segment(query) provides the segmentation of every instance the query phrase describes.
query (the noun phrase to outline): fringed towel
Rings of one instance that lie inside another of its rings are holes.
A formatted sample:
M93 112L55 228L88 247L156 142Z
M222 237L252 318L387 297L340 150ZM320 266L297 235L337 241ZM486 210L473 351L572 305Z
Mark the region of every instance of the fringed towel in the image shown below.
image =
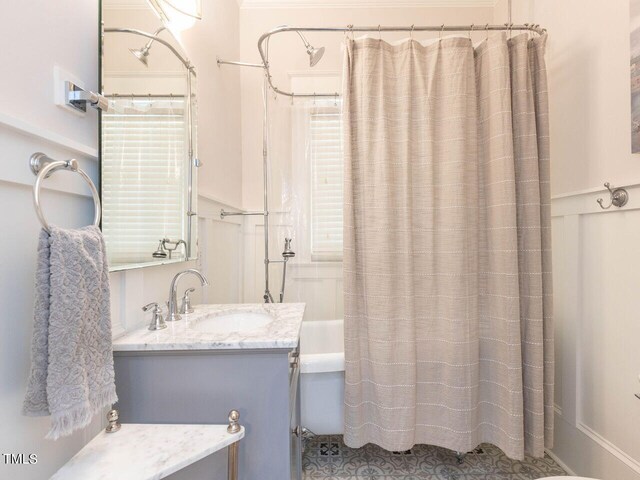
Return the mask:
M111 334L109 277L104 241L100 230L94 226L73 230L65 230L52 226L50 235L43 229L40 234L37 259L33 337L32 342L32 364L22 413L29 416L51 415L51 428L46 438L55 440L89 424L95 412L117 401L115 386Z

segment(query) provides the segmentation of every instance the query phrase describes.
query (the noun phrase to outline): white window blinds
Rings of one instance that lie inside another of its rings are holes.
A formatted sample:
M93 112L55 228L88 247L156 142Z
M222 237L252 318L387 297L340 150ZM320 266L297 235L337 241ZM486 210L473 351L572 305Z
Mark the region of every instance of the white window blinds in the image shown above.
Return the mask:
M183 99L120 99L111 101L109 112L102 115L102 144L103 212L103 232L107 240L109 260L112 267L125 263L149 262L161 238L176 240L185 238L185 226L184 222L187 157L187 141Z
M343 244L343 162L342 127L342 119L340 108L331 102L331 106L312 108L310 115L309 140L309 153L311 168L311 248L312 260L341 260Z

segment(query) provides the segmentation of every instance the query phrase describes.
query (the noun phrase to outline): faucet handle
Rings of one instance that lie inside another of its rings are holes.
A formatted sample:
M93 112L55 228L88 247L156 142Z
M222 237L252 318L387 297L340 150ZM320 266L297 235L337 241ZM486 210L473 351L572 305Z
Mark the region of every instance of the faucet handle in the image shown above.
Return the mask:
M194 310L191 305L190 293L191 293L195 292L195 288L190 288L185 291L185 292L182 298L182 301L179 313L182 314L186 314L193 313Z
M145 312L151 309L152 307L154 310L154 314L157 310L158 312L160 308L157 302L152 302L142 307L142 310Z
M158 330L166 328L167 326L163 318L160 307L157 302L152 302L142 307L142 310L145 312L152 309L152 319L149 325L148 330Z

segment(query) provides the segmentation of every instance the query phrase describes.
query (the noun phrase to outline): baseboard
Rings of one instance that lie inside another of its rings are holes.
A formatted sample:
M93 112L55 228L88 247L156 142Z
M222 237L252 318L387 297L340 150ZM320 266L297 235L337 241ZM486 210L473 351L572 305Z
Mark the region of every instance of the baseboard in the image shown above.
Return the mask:
M576 428L605 450L622 462L632 470L638 474L640 474L640 462L633 458L614 444L588 426L581 422L579 422Z
M567 466L561 459L550 450L546 448L546 453L567 473L570 475L574 476L578 475Z

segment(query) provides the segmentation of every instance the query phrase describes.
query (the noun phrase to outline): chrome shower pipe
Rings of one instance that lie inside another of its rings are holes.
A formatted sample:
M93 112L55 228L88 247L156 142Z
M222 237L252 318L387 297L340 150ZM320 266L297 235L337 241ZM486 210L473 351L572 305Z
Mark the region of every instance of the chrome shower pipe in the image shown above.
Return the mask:
M269 131L268 130L269 121L268 98L268 88L269 90L268 74L266 74L263 83L263 188L264 232L264 263L265 291L263 297L265 303L274 303L269 286L269 268L270 264L269 253L269 217L268 190L269 180L268 157Z
M280 293L279 298L279 303L283 303L285 289L286 275L288 258L284 258L282 262L283 262L282 281Z
M268 163L268 95L269 82L266 75L262 87L263 101L263 143L262 147L263 167L263 212L229 212L221 210L221 218L228 216L239 216L262 215L264 220L264 268L265 290L263 296L265 303L274 303L274 302L269 286L269 266L271 262L269 258L269 220L268 187L269 180ZM222 65L231 65L245 67L261 68L266 69L265 65L238 61L228 61L217 58L217 64L219 68Z
M221 217L233 215L262 215L264 220L264 274L265 288L263 296L265 303L274 303L273 297L270 291L270 280L269 267L271 263L280 263L277 261L271 261L269 257L269 209L268 192L269 180L268 157L269 132L268 129L269 121L268 92L270 87L270 83L265 71L265 77L263 81L262 93L263 99L263 139L262 143L263 177L263 212L231 212L221 211ZM262 68L266 70L266 64L254 64L245 62L233 61L226 61L218 58L217 61L218 66L227 65ZM267 52L265 58L269 57Z
M231 65L248 67L261 68L265 68L263 64L251 63L236 61L231 61L223 60L218 57L216 57L217 64L218 66L223 65Z
M193 168L200 166L199 160L194 157L193 126L192 97L192 76L197 77L195 69L189 60L181 55L169 42L159 37L157 33L153 34L138 29L114 27L104 28L104 33L124 33L142 36L162 44L168 48L179 60L187 70L186 117L187 117L188 151L189 164L188 177L187 222L187 235L188 241L186 245L186 258L191 260L192 254L192 245L193 217L197 215L193 208ZM161 32L160 28L157 32Z
M268 212L261 211L245 212L230 212L223 209L221 209L220 214L220 218L224 218L228 216L245 216L264 215L262 216L268 215Z
M191 76L193 67L187 69L187 88L186 111L188 122L188 160L189 158L188 179L187 218L187 235L188 243L186 243L186 260L192 257L191 252L193 241L192 235L194 216L197 221L197 214L193 208L193 186L194 168L200 166L199 160L194 157L193 127L192 96L192 81Z

